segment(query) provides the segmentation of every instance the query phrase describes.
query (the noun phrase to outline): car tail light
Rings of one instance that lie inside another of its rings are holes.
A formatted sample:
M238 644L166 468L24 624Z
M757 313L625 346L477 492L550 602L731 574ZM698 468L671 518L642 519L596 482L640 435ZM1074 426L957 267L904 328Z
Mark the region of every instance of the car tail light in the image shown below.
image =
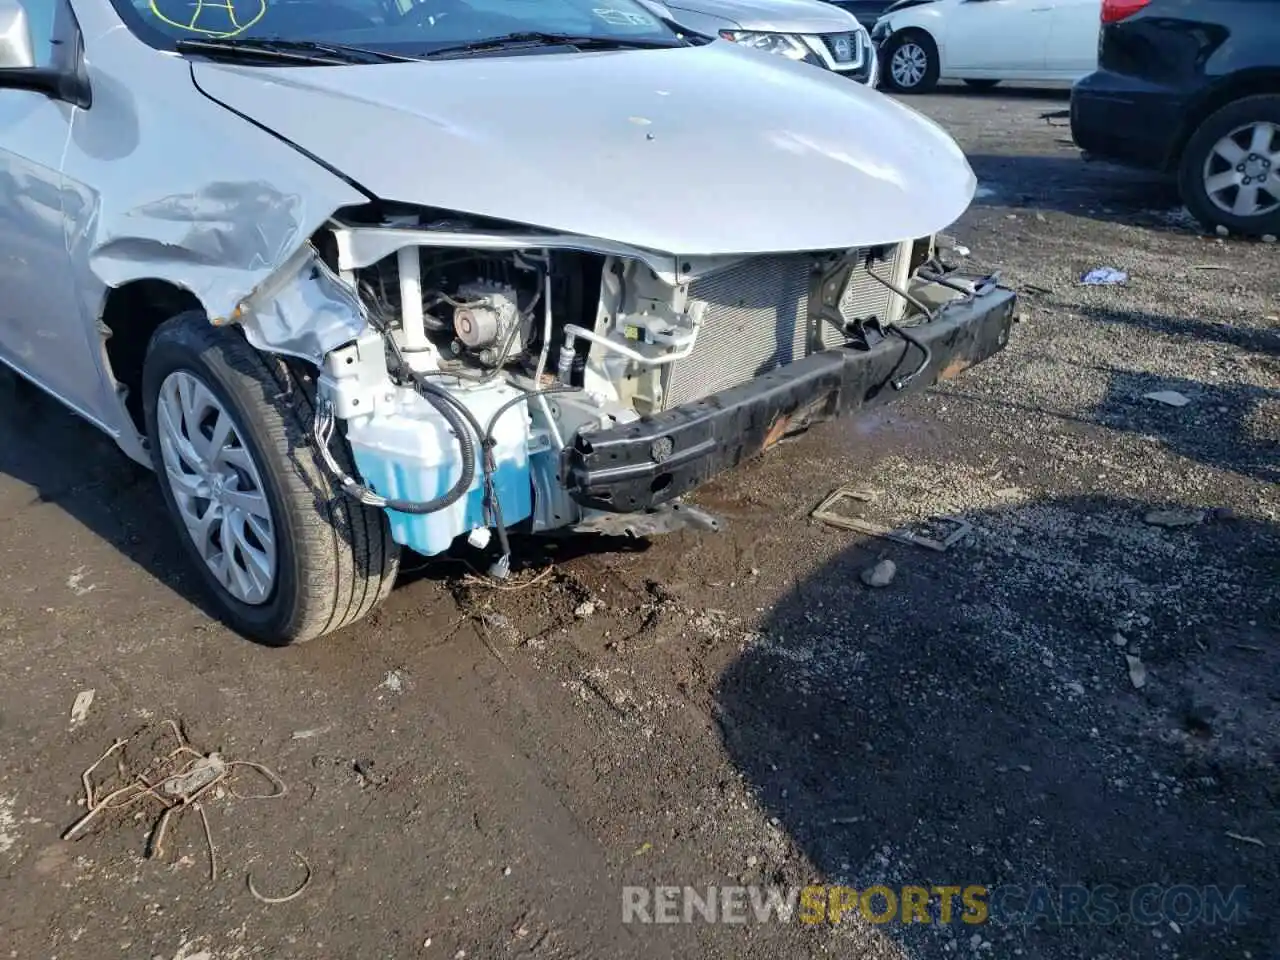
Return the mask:
M1132 16L1148 6L1151 0L1103 0L1101 11L1101 23L1106 24L1119 22Z

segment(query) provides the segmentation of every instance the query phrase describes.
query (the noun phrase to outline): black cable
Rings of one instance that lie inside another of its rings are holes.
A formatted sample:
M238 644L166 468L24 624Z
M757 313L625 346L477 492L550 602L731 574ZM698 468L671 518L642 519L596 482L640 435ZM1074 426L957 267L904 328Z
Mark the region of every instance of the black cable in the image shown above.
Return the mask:
M581 388L570 386L557 386L544 389L528 391L503 403L490 419L484 436L490 436L497 421L503 413L522 402L526 402L537 397L572 392L581 392Z
M526 392L503 403L490 418L483 434L482 447L485 453L487 470L491 473L496 467L492 460L492 449L497 444L492 434L497 422L505 412L521 403L527 402L536 397L560 393L579 392L578 388L569 386L561 386ZM500 548L504 559L510 557L510 548L505 527L502 521L500 505L494 495L495 519Z
M897 324L888 323L883 325L884 329L897 335L909 344L916 346L923 354L921 362L912 372L891 382L894 389L900 391L927 369L932 360L932 352L926 344L907 332ZM865 270L871 277L915 307L923 313L929 322L934 321L934 312L909 293L876 273L868 260Z
M431 394L423 393L424 398L441 414L457 435L463 464L462 474L450 489L440 496L428 501L413 501L384 497L340 471L337 476L344 492L355 499L364 501L366 497L374 497L380 500L385 508L412 515L421 515L439 511L458 501L468 490L475 477L475 456L474 443L467 432L465 423L445 400L453 399L444 391L432 387ZM408 368L403 355L389 330L384 317L370 310L367 315L370 322L391 346L400 369L394 372L401 376ZM316 435L316 443L326 446L325 438ZM479 436L479 423L472 418ZM328 464L327 458L321 458Z
M891 381L895 390L902 390L914 379L928 367L932 359L932 354L928 345L918 339L903 328L890 324L887 328L909 343L917 347L923 354L922 361L914 371L904 377Z
M472 429L484 448L484 432L474 413L452 393L421 378L419 374L414 374L411 380L414 389L445 416L458 434L460 451L464 459L464 473L468 473L468 486L475 475L475 446L467 427ZM486 497L492 495L492 480L485 461L482 466ZM444 415L446 409L451 412Z
M475 445L467 429L467 425L449 402L442 402L441 397L449 398L448 393L432 388L418 391L441 415L452 428L457 437L462 465L462 472L451 488L440 496L428 501L409 501L386 498L386 508L407 514L420 515L436 512L452 505L464 496L469 489L475 477Z
M496 529L501 551L500 565L509 563L510 548L500 503L492 477L497 468L491 452L496 443L491 434L492 427L496 419L490 421L489 430L482 428L474 413L453 394L428 382L419 375L413 379L413 387L430 402L433 397L438 397L460 413L474 430L481 443L482 456L481 461L485 522ZM468 450L463 455L468 458L463 470L469 469L468 485L474 477L475 457L474 446L467 435ZM465 430L461 428L460 441ZM500 412L510 404L500 408Z
M442 415L457 437L462 464L462 474L446 493L429 501L410 501L383 497L351 477L338 475L344 492L358 500L371 496L381 500L384 508L408 514L419 515L435 512L454 504L465 495L475 478L475 444L467 427L474 431L481 444L482 455L480 459L484 490L485 521L496 528L502 557L494 566L505 576L511 552L500 501L494 483L496 468L493 452L496 442L493 433L499 418L510 409L535 397L557 393L577 392L579 388L563 386L525 392L503 403L483 428L476 416L458 397L428 381L431 376L454 376L442 371L415 372L409 366L383 318L369 318L392 348L398 369L392 372L396 379L405 381ZM502 368L498 365L482 377L469 376L464 379L486 383ZM520 328L518 324L507 338L503 353L508 353Z
M930 282L938 283L938 284L961 293L967 296L973 296L975 292L974 290L948 278L921 269L917 274L922 278Z

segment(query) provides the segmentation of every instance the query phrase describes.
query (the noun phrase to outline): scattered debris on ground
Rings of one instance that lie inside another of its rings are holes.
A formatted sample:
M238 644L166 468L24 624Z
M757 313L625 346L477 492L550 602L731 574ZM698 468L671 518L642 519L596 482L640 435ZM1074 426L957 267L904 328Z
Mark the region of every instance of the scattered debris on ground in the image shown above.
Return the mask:
M828 525L944 553L971 532L973 526L962 518L946 515L931 515L916 524L890 527L837 511L836 507L850 501L857 503L873 503L876 499L875 492L843 486L836 489L811 512L811 517Z
M1142 689L1145 685L1147 681L1147 673L1145 665L1139 657L1131 654L1125 654L1129 677L1134 688L1137 689Z
M1241 842L1266 848L1266 843L1260 839L1255 837L1243 835L1226 830L1225 835L1229 838Z
M332 729L332 725L325 725L325 726L294 731L291 735L291 740L299 740L308 739L328 732Z
M82 722L86 719L95 697L95 689L88 689L78 693L73 703L70 713L70 721L73 726Z
M1186 406L1191 402L1189 398L1180 392L1172 390L1150 392L1145 394L1144 393L1143 398L1157 402L1170 407L1179 408Z
M1093 286L1125 285L1128 281L1128 274L1115 268L1101 267L1089 271L1082 276L1080 281L1083 285Z
M96 589L97 584L85 584L84 580L87 575L86 571L86 567L82 565L75 570L67 579L67 587L77 596L83 596L91 592Z
M1144 522L1150 525L1168 528L1174 528L1199 525L1206 520L1207 511L1198 509L1160 509L1147 512L1144 516Z
M1235 511L1228 507L1217 507L1215 508L1170 508L1150 510L1144 516L1144 522L1149 525L1170 528L1195 526L1212 521L1229 521L1236 517Z
M165 837L172 818L194 808L202 822L207 845L211 882L218 878L218 864L216 851L203 803L215 789L225 784L225 793L239 800L280 798L287 790L282 780L268 768L254 761L224 759L216 752L202 753L191 746L177 722L167 719L160 728L144 728L114 743L81 774L86 813L61 835L65 841L84 835L91 825L121 826L137 817L133 808L155 802L160 809L148 835L147 855L151 858L163 857ZM234 771L249 770L272 788L266 793L241 793L234 784ZM114 762L114 771L95 784L94 775L110 760ZM171 748L164 752L166 740Z
M378 688L397 694L402 692L404 688L404 679L402 674L397 670L391 670L386 673Z
M305 871L304 878L296 888L288 894L277 896L268 896L260 893L255 887L251 872L246 875L246 885L251 895L256 899L267 904L279 904L288 902L298 898L310 884L313 876L311 865L301 854L294 850L293 855L302 865Z

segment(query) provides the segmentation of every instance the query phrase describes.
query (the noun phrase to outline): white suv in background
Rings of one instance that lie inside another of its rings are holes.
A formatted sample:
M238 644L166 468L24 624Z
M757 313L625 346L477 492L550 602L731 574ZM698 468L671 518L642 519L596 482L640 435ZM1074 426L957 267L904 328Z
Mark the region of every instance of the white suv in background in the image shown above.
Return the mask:
M850 13L822 0L673 0L665 4L652 0L641 0L657 13L697 33L719 37L846 75L862 84L875 87L880 68L868 30Z

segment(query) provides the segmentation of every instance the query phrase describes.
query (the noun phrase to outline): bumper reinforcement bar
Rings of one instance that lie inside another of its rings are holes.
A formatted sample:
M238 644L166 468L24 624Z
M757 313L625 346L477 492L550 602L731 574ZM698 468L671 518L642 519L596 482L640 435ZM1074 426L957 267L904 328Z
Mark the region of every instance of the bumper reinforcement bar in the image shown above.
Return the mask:
M818 352L742 384L622 426L580 434L565 452L564 475L571 496L583 506L622 513L648 510L681 495L768 448L789 433L821 421L848 416L949 379L1000 351L1007 344L1018 298L1013 291L998 286L942 306L932 322L908 328L912 337L931 350L931 365L900 391L891 384L916 368L922 359L920 348L893 335L866 349L844 347Z

